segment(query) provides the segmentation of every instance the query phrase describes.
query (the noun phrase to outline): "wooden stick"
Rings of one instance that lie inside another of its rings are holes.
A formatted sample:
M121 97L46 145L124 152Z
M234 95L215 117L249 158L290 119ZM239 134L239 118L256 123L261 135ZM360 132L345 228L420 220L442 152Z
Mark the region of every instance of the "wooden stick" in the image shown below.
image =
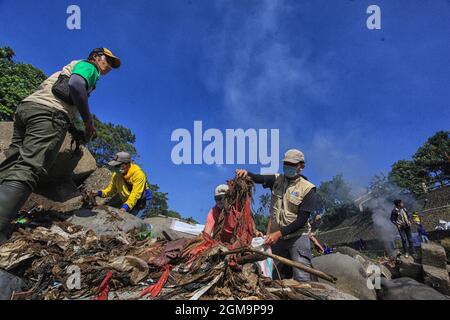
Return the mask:
M301 270L317 276L318 277L333 283L337 282L337 278L333 276L307 266L295 261L279 256L274 254L261 251L248 247L244 247L222 253L222 255L226 255L247 252L251 252L257 255L273 258L271 259L276 260L286 265L297 268Z
M252 254L245 255L237 257L236 259L238 264L243 265L245 264L258 262L263 260L267 259L267 257L252 253Z

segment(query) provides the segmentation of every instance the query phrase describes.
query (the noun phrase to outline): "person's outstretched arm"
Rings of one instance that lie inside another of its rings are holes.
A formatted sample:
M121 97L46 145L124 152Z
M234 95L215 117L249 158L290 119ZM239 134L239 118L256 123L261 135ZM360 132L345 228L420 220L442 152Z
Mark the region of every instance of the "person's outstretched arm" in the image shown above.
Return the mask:
M258 184L262 184L264 188L268 188L272 189L276 179L276 175L272 174L271 175L267 175L255 174L243 169L240 169L236 170L236 175L239 177L244 177L248 176L252 179L254 183Z

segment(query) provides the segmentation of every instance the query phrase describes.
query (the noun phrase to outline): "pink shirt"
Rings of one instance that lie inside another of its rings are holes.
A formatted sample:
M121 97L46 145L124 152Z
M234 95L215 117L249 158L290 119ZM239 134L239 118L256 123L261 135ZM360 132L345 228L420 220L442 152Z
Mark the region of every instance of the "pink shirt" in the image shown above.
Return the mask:
M217 206L213 206L215 207L211 208L207 216L205 227L203 232L207 233L208 235L212 236L212 235L216 221L218 220L221 211Z

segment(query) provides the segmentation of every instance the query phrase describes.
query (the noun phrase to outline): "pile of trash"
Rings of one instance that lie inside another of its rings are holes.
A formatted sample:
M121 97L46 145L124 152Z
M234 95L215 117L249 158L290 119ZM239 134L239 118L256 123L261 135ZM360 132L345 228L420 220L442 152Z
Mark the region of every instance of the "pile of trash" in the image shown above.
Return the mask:
M235 263L237 256L226 254L231 251L219 242L200 236L195 238L172 241L150 238L139 240L139 233L131 232L125 235L107 236L97 236L94 232L63 221L55 221L51 227L37 227L33 229L19 229L8 242L0 246L0 268L28 281L28 287L22 291L13 293L13 299L110 299L119 298L138 299L142 298L159 299L265 299L325 299L333 295L338 296L337 292L325 284L300 284L293 281L274 281L261 275L255 264L249 263L240 265ZM79 270L80 279L74 278L73 270Z
M326 283L301 283L291 280L274 280L265 276L256 262L268 258L251 248L251 227L253 223L250 207L252 183L237 179L230 180L231 192L224 210L236 215L238 225L230 243L225 244L204 234L188 239L169 240L151 238L151 232L139 228L99 234L87 226L79 223L71 215L44 211L35 211L25 224L20 224L9 240L0 247L0 269L26 281L23 290L11 292L11 299L96 299L100 300L113 299L305 299L355 299L353 296L343 293ZM102 208L85 209L91 214L109 216L102 224L117 224L128 218L128 214L120 216L114 208L98 206Z

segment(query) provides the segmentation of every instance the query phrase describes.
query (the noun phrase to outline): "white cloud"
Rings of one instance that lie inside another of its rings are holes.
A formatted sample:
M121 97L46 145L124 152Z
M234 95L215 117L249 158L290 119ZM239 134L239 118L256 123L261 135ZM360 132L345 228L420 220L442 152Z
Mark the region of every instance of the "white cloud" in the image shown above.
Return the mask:
M341 172L355 187L365 185L370 175L354 147L363 143L361 132L354 124L342 124L352 129L342 132L334 132L320 126L320 116L314 108L318 106L333 108L331 90L336 83L334 71L329 68L328 59L333 59L333 52L322 52L319 59L311 55L314 51L305 35L285 27L285 22L291 19L299 19L296 10L300 8L293 6L284 1L264 0L250 10L251 14L243 16L238 10L224 2L220 2L219 10L223 13L224 19L221 31L208 37L205 41L205 68L202 75L206 85L211 91L220 93L223 97L224 115L233 126L280 129L280 157L286 148L299 148L306 152L309 159L309 166L313 167L316 175L328 179Z
M301 34L293 34L291 30L286 30L281 26L293 9L285 5L284 1L275 1L267 0L258 2L256 6L251 10L252 14L239 19L236 10L221 3L220 8L225 16L221 33L212 35L207 38L205 45L206 55L210 58L205 65L204 78L207 86L213 91L217 91L223 95L226 116L233 120L235 124L249 127L278 128L282 127L286 134L294 133L297 123L296 119L301 119L302 115L308 112L308 104L304 101L313 101L321 103L326 102L327 72L310 60L310 52L306 44L301 50L293 47L291 41L297 41L301 38Z

